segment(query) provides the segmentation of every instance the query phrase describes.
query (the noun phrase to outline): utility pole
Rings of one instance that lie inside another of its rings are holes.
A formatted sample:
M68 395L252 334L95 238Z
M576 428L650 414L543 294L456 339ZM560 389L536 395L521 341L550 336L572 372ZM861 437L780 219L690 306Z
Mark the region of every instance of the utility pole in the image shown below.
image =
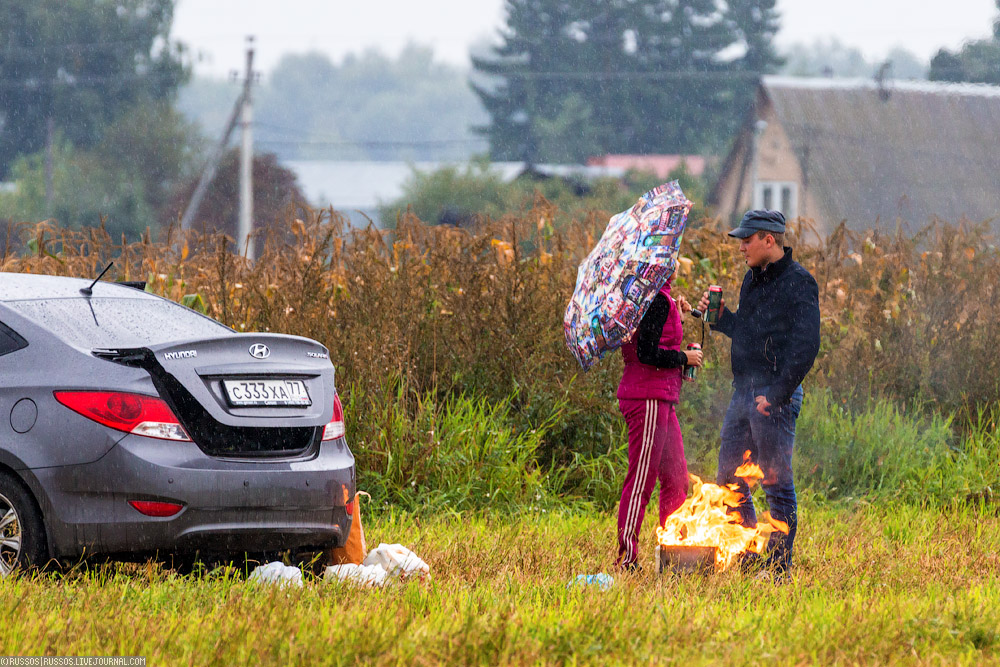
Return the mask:
M251 89L254 77L252 66L254 51L253 45L254 37L250 35L247 39L246 70L242 100L242 111L241 128L242 138L240 160L240 208L237 238L237 245L240 252L252 260L254 256L253 218L253 193L252 172L253 150L252 125L252 98Z
M194 192L182 217L181 224L181 229L186 230L190 228L202 200L210 183L214 178L219 163L239 118L239 113L242 108L242 93L234 107L222 136L209 159Z
M253 37L248 37L247 69L242 92L236 101L221 138L210 156L195 190L181 219L181 230L190 229L202 200L215 175L219 163L238 123L243 128L241 158L240 213L238 224L236 241L239 252L253 258L252 229L252 222L243 223L252 220L252 173L250 167L252 163L252 136L251 132L252 112L249 101L250 90L256 76L252 70L253 48ZM248 248L243 247L249 238ZM233 72L234 78L239 73Z

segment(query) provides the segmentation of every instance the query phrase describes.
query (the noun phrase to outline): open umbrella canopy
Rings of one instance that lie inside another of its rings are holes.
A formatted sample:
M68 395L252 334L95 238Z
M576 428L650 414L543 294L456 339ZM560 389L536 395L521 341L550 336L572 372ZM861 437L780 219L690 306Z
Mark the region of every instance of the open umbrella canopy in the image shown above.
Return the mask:
M684 195L677 181L672 181L646 192L633 207L612 217L600 240L579 267L575 291L564 315L564 329L567 345L584 369L588 369L607 352L617 348L631 337L652 300L674 272L681 240L692 204Z

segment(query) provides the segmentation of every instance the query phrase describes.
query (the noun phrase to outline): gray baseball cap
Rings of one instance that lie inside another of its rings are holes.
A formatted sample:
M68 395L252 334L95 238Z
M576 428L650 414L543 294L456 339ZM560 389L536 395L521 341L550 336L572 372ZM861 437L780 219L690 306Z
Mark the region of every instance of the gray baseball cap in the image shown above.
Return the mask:
M785 216L778 210L750 210L745 213L738 227L729 232L729 236L744 239L759 231L767 231L781 233L785 233Z

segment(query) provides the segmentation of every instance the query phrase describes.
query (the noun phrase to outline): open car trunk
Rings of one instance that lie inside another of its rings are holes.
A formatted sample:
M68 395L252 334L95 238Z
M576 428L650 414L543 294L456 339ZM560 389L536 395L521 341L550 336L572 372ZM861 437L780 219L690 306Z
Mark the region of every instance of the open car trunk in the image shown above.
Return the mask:
M145 369L149 373L158 392L168 403L193 441L208 455L220 457L283 457L304 455L319 442L323 428L333 417L334 369L323 346L309 339L277 334L234 334L216 338L188 340L139 348L93 350L95 356L114 362Z

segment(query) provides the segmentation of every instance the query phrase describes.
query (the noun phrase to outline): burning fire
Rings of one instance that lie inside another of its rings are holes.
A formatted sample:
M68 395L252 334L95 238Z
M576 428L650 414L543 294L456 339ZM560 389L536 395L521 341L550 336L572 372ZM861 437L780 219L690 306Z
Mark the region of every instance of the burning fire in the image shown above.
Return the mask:
M716 547L716 569L720 571L729 567L740 554L747 552L761 553L765 547L771 534L776 531L788 533L788 525L764 512L756 528L748 528L741 525L741 514L727 511L739 505L742 495L735 483L722 486L704 482L695 475L690 475L693 482L693 495L685 500L682 506L667 518L664 526L657 528L658 544L665 546ZM765 477L762 469L750 460L750 450L744 453L744 463L735 471L735 476L744 479L751 488Z

